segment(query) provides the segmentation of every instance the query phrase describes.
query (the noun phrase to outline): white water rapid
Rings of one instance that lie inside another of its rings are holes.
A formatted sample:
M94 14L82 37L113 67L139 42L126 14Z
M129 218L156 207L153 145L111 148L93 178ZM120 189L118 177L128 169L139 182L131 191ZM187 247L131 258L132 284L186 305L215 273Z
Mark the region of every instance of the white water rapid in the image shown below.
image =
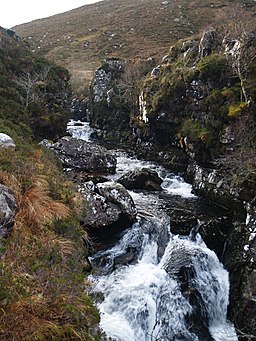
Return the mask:
M92 135L94 131L93 128L90 127L89 122L80 121L76 121L72 119L68 122L67 128L67 132L71 134L72 137L83 140L88 141L90 141Z
M139 212L137 222L130 228L126 230L116 244L109 249L100 251L89 258L95 270L91 277L95 298L98 293L103 293L104 298L97 303L101 316L101 326L109 339L117 341L238 341L234 327L227 319L227 311L229 292L229 281L228 274L219 261L215 253L207 248L199 234L193 238L176 235L172 235L169 230L170 222L169 218L165 211L165 199L159 193L130 191ZM115 151L118 160L117 167L117 174L108 177L114 181L127 171L145 167L155 170L164 180L162 184L165 195L197 200L191 192L191 186L181 178L172 174L162 167L150 162L142 161L129 157L123 152ZM120 259L132 253L135 258L126 265Z

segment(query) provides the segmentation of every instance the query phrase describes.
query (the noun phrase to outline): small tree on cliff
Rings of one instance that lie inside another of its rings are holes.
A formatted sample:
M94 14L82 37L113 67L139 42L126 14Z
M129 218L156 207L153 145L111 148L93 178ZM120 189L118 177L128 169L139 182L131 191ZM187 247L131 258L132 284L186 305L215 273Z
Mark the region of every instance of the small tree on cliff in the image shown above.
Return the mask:
M248 93L247 88L247 82L249 71L256 58L256 24L254 14L247 10L242 5L232 5L232 8L228 11L222 12L219 18L224 35L223 43L225 50L225 54L240 82L242 95L240 99L248 104L253 100Z
M41 73L35 73L28 72L21 75L14 80L14 82L21 90L21 92L20 99L26 110L30 104L35 102L39 100L45 94L45 90L46 90L45 86L49 72L51 68L52 67L45 67L39 72ZM43 92L42 89L41 85L45 88Z
M151 66L150 61L143 61L137 60L139 61L127 61L125 65L124 70L119 79L116 80L115 88L120 101L126 104L130 108L132 115L138 111L138 100L140 92L140 86L142 79L149 71Z

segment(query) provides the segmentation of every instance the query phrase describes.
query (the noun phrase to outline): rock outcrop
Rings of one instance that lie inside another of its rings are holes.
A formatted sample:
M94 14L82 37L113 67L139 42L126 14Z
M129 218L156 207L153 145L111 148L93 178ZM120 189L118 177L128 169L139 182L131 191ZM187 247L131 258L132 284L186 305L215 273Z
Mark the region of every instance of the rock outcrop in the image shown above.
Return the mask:
M101 129L101 135L97 137L112 143L127 143L127 140L131 138L132 131L129 125L130 121L130 107L124 96L126 89L124 85L118 85L125 67L125 62L121 60L112 58L104 60L102 66L96 70L94 77L91 84L90 99L90 123L93 128Z
M109 105L111 100L112 84L113 79L122 71L123 66L124 62L120 61L122 60L111 58L113 59L106 59L101 67L96 70L94 79L91 86L93 95L93 101L96 103L103 101L106 101Z
M255 191L256 187L254 182L248 184L248 180L238 184L238 179L231 174L211 169L202 168L194 164L189 169L189 174L193 182L194 191L219 204L227 213L221 217L202 227L202 235L207 244L214 249L222 245L223 251L221 257L223 263L230 272L231 289L230 294L230 312L231 319L235 321L236 325L239 330L247 330L248 333L254 335L256 331L256 323L255 319L256 305L255 297L256 293L256 288L254 284L256 269L256 209L255 204L256 200Z
M85 215L81 216L81 220L88 230L91 237L95 237L99 240L112 240L122 231L133 223L137 213L134 202L126 189L120 184L113 182L108 182L100 183L95 186L92 182L88 182L82 191L84 197Z
M0 185L0 241L1 243L1 239L6 237L10 231L14 221L16 205L16 200L13 193L12 192L9 188L1 184Z
M125 174L120 178L119 177L118 182L128 189L142 189L156 191L160 191L162 190L161 186L162 180L155 171L145 168L137 170L131 171Z
M0 133L0 147L4 147L15 148L16 146L12 138L8 135L4 133Z
M79 171L84 171L90 173L111 173L115 172L116 164L116 159L106 148L81 140L70 137L63 137L55 143L50 145L50 148L54 150L54 151L60 159L64 166Z

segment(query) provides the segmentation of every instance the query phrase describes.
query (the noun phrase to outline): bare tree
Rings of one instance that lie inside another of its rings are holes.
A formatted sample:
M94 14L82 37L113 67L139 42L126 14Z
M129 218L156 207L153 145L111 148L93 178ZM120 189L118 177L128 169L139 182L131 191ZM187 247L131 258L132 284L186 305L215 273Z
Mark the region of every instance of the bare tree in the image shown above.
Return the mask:
M255 17L252 12L248 11L241 5L232 5L232 8L228 11L226 10L220 14L219 19L220 26L224 32L223 44L225 49L225 54L229 62L230 62L235 73L238 77L240 81L242 95L240 100L249 104L252 100L247 93L246 84L250 68L256 57L256 49L255 45L256 35L256 26Z
M39 90L39 82L41 82L45 85L49 72L51 68L50 67L46 67L42 69L40 73L35 73L31 74L30 72L25 73L15 79L14 81L22 90L21 100L26 110L30 104L37 101L42 95ZM46 89L44 86L44 90Z
M139 85L141 81L141 77L143 76L142 65L140 65L140 62L127 62L127 63L124 68L124 72L121 74L120 78L116 80L115 87L116 94L117 94L121 102L123 102L127 104L131 107L133 111L136 110L138 102L139 92Z

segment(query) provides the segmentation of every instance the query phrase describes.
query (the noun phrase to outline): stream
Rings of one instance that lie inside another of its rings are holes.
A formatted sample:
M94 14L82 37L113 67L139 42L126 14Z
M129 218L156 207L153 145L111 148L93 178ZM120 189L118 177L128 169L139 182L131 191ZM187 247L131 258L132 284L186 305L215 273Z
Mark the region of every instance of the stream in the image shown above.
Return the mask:
M91 256L90 261L95 270L89 279L93 282L93 295L98 298L96 303L101 315L101 326L110 340L123 341L206 341L210 340L219 341L238 341L234 327L227 319L227 312L229 292L229 276L214 252L208 249L197 230L199 226L194 226L189 236L172 235L170 231L170 219L165 210L168 200L173 197L190 200L197 200L196 196L191 193L191 186L185 182L182 178L171 173L166 169L152 162L144 161L128 156L124 151L114 150L117 157L117 169L116 174L108 176L109 180L115 181L127 171L145 167L156 171L163 180L162 187L164 192L129 191L136 205L138 216L136 222L129 228L125 230L113 246L106 250L102 250ZM68 131L75 137L88 140L92 132L90 126L85 124L79 125L77 129L73 120L68 127Z

